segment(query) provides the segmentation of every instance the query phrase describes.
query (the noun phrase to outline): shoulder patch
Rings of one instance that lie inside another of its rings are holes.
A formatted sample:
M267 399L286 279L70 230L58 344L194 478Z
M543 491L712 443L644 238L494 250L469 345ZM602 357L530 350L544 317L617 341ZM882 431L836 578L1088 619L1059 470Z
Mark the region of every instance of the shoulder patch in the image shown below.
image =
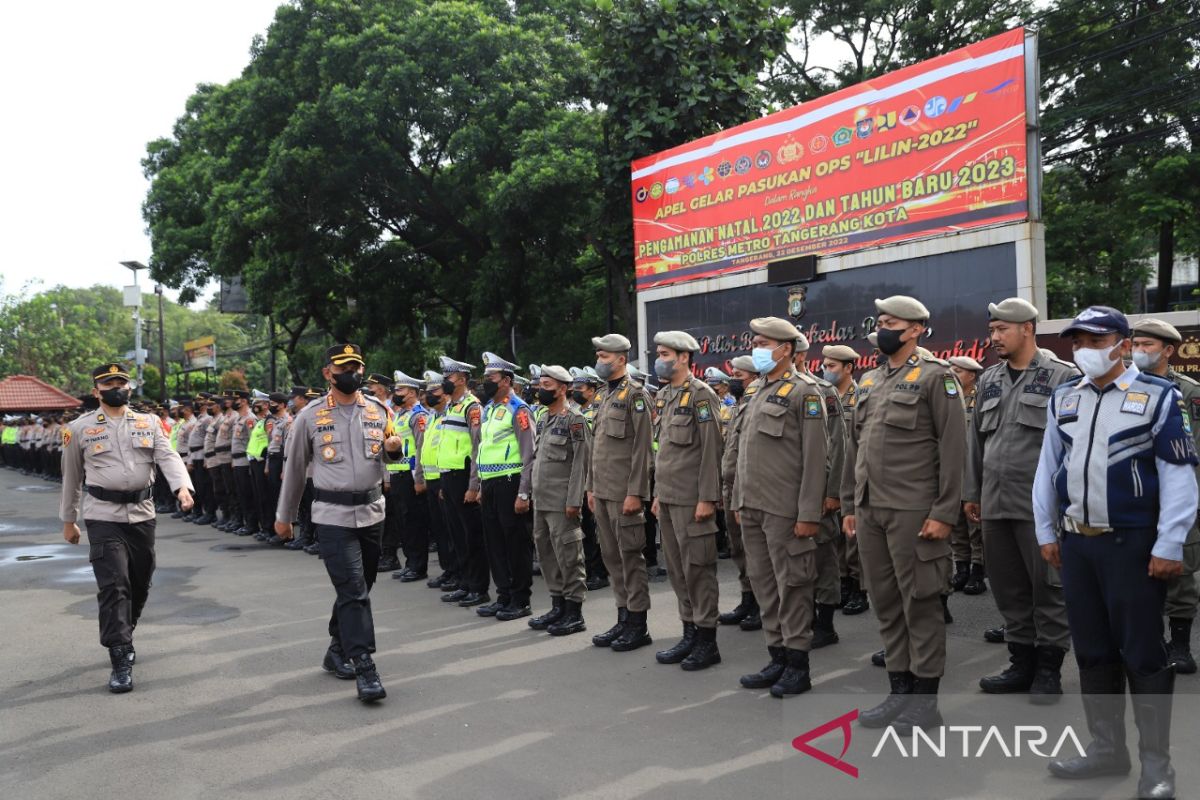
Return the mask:
M634 400L633 407L636 412L646 412L646 406L645 397L638 395Z
M839 416L841 413L841 404L839 398L834 395L826 395L826 412L828 416Z
M697 421L702 423L710 421L712 418L712 412L710 402L707 400L699 400L696 405L696 413Z
M530 426L530 415L526 406L518 409L515 416L517 423L521 430L528 430Z
M481 423L481 409L479 404L472 404L467 413L469 425L473 427L479 427Z
M62 430L62 443L64 446L69 445L72 437L71 431L69 427L64 427Z
M821 398L817 395L804 395L804 412L806 417L820 417L822 407Z
M1184 403L1182 399L1178 399L1177 402L1180 408L1181 412L1182 427L1187 434L1191 436L1193 431L1191 423L1191 415L1189 415L1188 410L1184 407Z
M952 375L946 375L943 379L944 389L947 397L956 397L959 393L957 381Z
M585 437L585 422L573 422L570 426L570 430L572 438L577 441L582 441Z

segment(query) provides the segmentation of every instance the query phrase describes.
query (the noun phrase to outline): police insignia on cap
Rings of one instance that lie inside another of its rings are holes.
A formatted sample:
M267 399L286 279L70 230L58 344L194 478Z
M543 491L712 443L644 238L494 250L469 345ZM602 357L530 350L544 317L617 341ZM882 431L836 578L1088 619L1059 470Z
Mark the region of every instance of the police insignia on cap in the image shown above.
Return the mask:
M351 345L347 345L343 348L343 352L348 355L353 354L354 350Z
M119 372L119 368L115 365L111 365L108 371L111 375L112 374Z

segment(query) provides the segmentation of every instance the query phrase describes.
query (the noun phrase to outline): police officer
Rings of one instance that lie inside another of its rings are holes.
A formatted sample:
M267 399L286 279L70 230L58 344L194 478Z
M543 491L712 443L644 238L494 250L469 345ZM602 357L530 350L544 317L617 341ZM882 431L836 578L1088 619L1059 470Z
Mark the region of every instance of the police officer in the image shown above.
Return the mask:
M960 516L951 535L951 546L955 569L950 588L968 595L978 595L986 591L982 537L980 524L968 518L964 512ZM961 385L970 439L976 403L978 379L984 368L975 359L965 356L957 356L949 359L950 367Z
M288 396L281 392L273 392L268 395L268 415L263 422L265 435L267 440L262 464L264 479L263 519L262 525L272 531L268 543L274 546L284 546L288 545L274 531L274 518L282 483L283 459L283 450L286 429L291 417L287 410Z
M750 355L741 355L729 362L733 372L730 381L730 395L735 398L736 404L732 410L725 434L726 445L722 457L722 509L729 537L730 554L737 570L741 595L739 604L730 611L718 614L718 623L724 625L737 625L744 631L760 630L762 626L759 605L755 597L747 571L746 557L741 527L732 503L732 498L737 466L737 450L733 445L739 433L743 409L758 387L751 386L757 375Z
M659 522L670 581L676 595L683 632L680 642L655 654L659 664L678 664L686 671L699 671L722 661L716 639L718 608L716 521L717 506L721 501L721 459L724 447L720 417L721 401L709 384L694 377L692 360L701 347L692 335L684 331L665 331L655 334L656 355L655 372L663 384L655 399L655 432L659 447L656 455L653 511Z
M859 714L860 725L873 728L891 725L902 735L910 735L913 728L941 725L937 694L946 656L945 612L940 598L950 576L949 536L960 511L966 439L965 413L958 384L945 361L918 352L918 342L926 330L930 312L917 299L899 295L876 301L878 346L883 356L880 366L862 377L850 430L842 491L843 528L848 536L857 536L860 556L885 647L891 693L882 704Z
M369 392L378 400L390 409L391 393L392 381L387 378L387 376L377 373L370 373L365 380L365 388Z
M840 401L844 424L848 426L852 417L858 386L854 379L854 369L860 357L855 349L847 345L828 345L822 348L822 377L836 388ZM869 609L869 600L865 591L856 539L850 537L840 536L833 541L838 554L841 579L840 605L843 615L853 615L863 613Z
M1190 648L1191 629L1200 596L1195 574L1200 565L1200 532L1194 522L1189 531L1183 550L1183 573L1168 582L1165 613L1169 620L1171 639L1169 646L1169 657L1177 674L1193 674L1198 670ZM1132 344L1134 364L1143 371L1170 380L1180 390L1197 445L1200 446L1200 383L1170 368L1170 359L1183 339L1175 327L1161 320L1146 318L1134 325Z
M558 636L568 635L586 630L582 609L586 596L583 532L580 526L585 499L585 483L591 444L591 431L583 414L568 400L567 391L573 382L570 373L559 365L544 365L539 370L538 402L547 412L537 423L537 446L531 479L534 510L533 534L552 607L548 612L528 620L529 627Z
M232 533L241 528L243 523L237 488L235 484L231 449L236 413L233 409L235 394L233 390L226 390L222 395L221 411L215 433L213 461L217 468L217 478L221 483L221 490L218 497L222 504L223 519L216 527L220 530Z
M460 572L457 553L454 548L441 498L440 483L441 472L438 466L438 459L444 419L449 400L443 389L444 375L428 369L422 375L423 404L428 413L428 422L419 448L418 461L423 484L414 484L414 491L425 500L427 504L430 533L436 545L441 573L425 582L428 588L450 592L457 591Z
M584 535L583 546L587 573L586 588L590 591L596 591L609 586L608 574L600 548L594 515L585 503L582 513L581 526ZM570 368L572 379L570 400L576 404L587 423L589 434L593 430L596 412L599 406L601 382L592 367ZM590 449L591 436L588 440Z
M1130 348L1131 331L1124 313L1096 305L1081 312L1061 334L1072 338L1075 362L1085 375L1056 387L1048 406L1046 430L1033 487L1035 526L1043 557L1062 572L1063 588L1089 731L1093 738L1083 756L1049 761L1048 768L1055 777L1074 779L1127 774L1131 767L1124 736L1125 685L1128 680L1139 736L1139 798L1174 798L1175 779L1169 752L1174 673L1162 641L1162 618L1168 581L1182 573L1183 545L1197 514L1196 449L1179 390L1168 380L1122 363Z
M652 425L649 397L641 385L628 376L628 357L631 344L626 337L616 333L591 339L598 359L595 368L600 379L607 382L607 390L596 415L588 482L588 504L596 519L602 554L608 570L618 613L617 623L606 632L593 637L593 644L598 647L610 647L618 652L629 651L653 643L647 627L647 613L650 607L645 551L647 543L644 502L651 498L650 473L652 462Z
M190 430L186 446L187 455L183 456L185 448L181 442L180 452L184 459L196 491L192 513L184 517L184 521L200 524L209 524L215 511L215 505L208 471L204 465L204 440L213 418L210 412L212 407L211 396L206 392L199 392L194 399L195 423Z
M249 405L249 390L234 390L232 406L234 417L231 427L230 441L231 449L231 463L235 487L241 512L241 526L229 532L239 536L252 535L258 531L258 519L257 506L254 500L247 449L251 432L258 419L251 412Z
M745 417L729 447L736 449L737 468L732 500L741 526L749 576L761 609L762 623L771 661L758 672L740 677L741 686L754 689L769 688L772 696L781 698L811 689L809 657L812 635L814 590L816 578L815 538L819 530L826 494L828 446L825 403L814 378L791 368L799 332L789 321L774 317L751 319L753 367L760 376L753 384L753 392L740 416Z
M288 436L282 486L276 515L275 532L286 541L292 538L297 509L305 486L307 468L312 465L313 497L312 511L323 561L337 595L328 627L331 640L322 667L342 679L356 678L358 699L367 703L387 697L371 655L376 649L370 597L380 553L384 506L380 484L386 476L384 449L390 456L400 450L397 442L384 442L389 410L372 395L360 391L365 367L360 347L348 343L329 348L323 373L331 388L323 401L310 404L296 416Z
M132 671L136 657L132 636L146 602L155 565L154 543L156 515L151 496L156 467L160 468L184 511L192 509L191 483L179 454L171 450L167 438L155 417L128 409L130 378L123 366L111 362L93 370L93 396L99 399L99 408L80 417L64 429L62 465L64 479L60 507L64 540L77 545L80 538L80 502L86 477L82 517L88 534L91 563L98 588L100 643L109 650L112 672L107 686L114 694L133 690Z
M420 401L420 393L423 388L423 382L396 369L393 375L392 406L394 413L392 419L393 432L401 441L401 457L398 470L391 472L391 492L396 494L401 506L401 544L405 558L404 568L392 576L405 584L427 579L430 536L428 501L424 495L427 487L419 457L430 414Z

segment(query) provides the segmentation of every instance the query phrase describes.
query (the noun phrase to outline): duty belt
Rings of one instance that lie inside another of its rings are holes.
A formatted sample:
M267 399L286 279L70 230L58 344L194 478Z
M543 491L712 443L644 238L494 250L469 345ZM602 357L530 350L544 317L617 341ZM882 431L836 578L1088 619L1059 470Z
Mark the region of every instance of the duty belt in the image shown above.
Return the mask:
M124 491L107 489L100 487L88 485L86 489L89 494L99 500L116 503L139 503L149 498L152 493L152 486L136 491Z
M219 453L230 452L232 447L228 445L226 446L221 446L215 447L214 452Z
M348 506L366 505L377 501L383 495L380 487L376 486L369 490L359 492L326 490L313 487L313 500Z
M1070 517L1063 517L1063 528L1070 532L1089 537L1099 536L1104 534L1111 533L1114 529L1106 527L1096 527L1085 525Z

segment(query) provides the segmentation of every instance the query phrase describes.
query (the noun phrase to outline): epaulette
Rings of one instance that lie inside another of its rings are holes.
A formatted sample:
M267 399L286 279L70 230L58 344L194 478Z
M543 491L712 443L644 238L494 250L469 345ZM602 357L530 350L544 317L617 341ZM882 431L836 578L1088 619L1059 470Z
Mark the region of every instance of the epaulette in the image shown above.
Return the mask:
M940 358L928 351L924 351L918 350L921 359L928 362L935 363L947 368L950 368L950 362Z
M792 372L793 377L805 383L816 386L820 386L820 380L806 373L798 372Z
M1200 388L1200 381L1195 380L1195 379L1181 373L1174 373L1174 377L1183 382Z
M1076 365L1061 358L1051 350L1044 348L1038 348L1038 353L1050 361L1073 369L1077 369Z
M1081 375L1072 376L1072 377L1060 384L1055 388L1055 392L1057 393L1066 389L1072 388L1079 384L1085 376Z
M1139 372L1136 381L1141 381L1152 385L1156 385L1162 388L1176 388L1174 383L1166 378L1146 372Z

